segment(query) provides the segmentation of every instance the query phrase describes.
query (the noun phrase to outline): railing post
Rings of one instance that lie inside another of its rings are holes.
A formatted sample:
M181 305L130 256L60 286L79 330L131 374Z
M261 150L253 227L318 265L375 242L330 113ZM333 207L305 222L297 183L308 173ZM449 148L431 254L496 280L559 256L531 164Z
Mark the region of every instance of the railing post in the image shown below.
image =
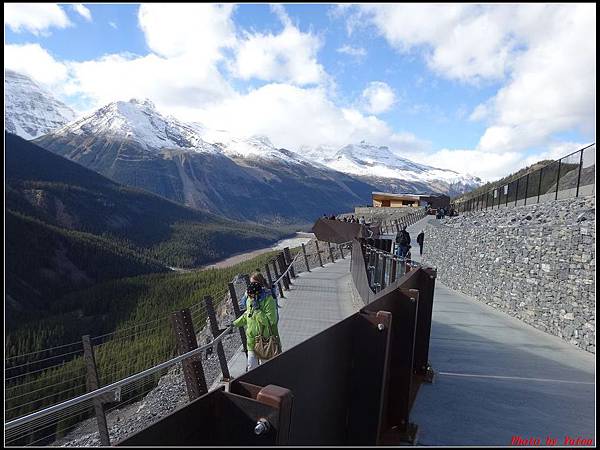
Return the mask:
M269 263L265 264L265 272L267 276L267 280L271 288L273 285L273 278L272 278L270 269L268 264Z
M237 318L241 316L241 309L240 311L237 295L235 288L234 283L230 282L228 285L230 295L235 316ZM244 329L241 327L237 330L239 330L240 335L243 346L243 351L247 354L246 338ZM270 280L270 275L269 278Z
M386 268L388 260L387 255L383 254L382 255L382 262L380 280L381 289L383 289L386 287L385 278L386 272Z
M540 170L540 173L538 185L538 191L537 202L535 203L539 203L541 190L541 186L543 173L543 168L544 168L543 166Z
M305 244L303 243L300 245L302 246L302 250L305 263L307 272L310 272L310 267L306 251Z
M520 178L517 179L517 180L515 196L515 208L517 205L519 190L519 182Z
M215 311L212 296L205 296L204 299L205 304L207 313L209 320L211 332L214 338L218 337L220 333ZM221 340L217 344L217 353L220 364L223 377L223 381L228 381L231 377L228 368L227 359L224 352L223 346Z
M556 183L555 200L557 200L559 187L560 173L562 159L559 159L558 164L557 178Z
M331 245L329 241L328 240L327 245L328 245L329 257L332 263L335 262L332 251Z
M283 291L282 285L282 281L278 279L280 278L279 272L277 268L277 264L275 259L274 258L271 262L272 264L275 276L275 279L278 280L277 285L280 295L281 298L285 298Z
M373 273L374 271L373 277L375 292L378 292L378 290L375 286L375 285L378 281L377 278L377 270L379 266L379 251L375 251L374 253L375 255L374 268Z
M172 326L176 337L179 354L183 354L198 348L197 341L189 308L172 313L171 318ZM183 372L188 395L190 402L208 392L207 386L200 355L196 355L182 361Z
M286 270L285 264L283 260L283 256L281 252L276 256L276 260L279 265L279 269L282 276L282 280L285 291L289 290L289 281L285 272Z
M84 335L82 339L87 375L86 378L86 385L88 392L94 391L100 387L99 384L97 369L92 343L89 335ZM102 400L98 397L94 397L93 402L98 430L101 444L104 446L111 446L104 406Z
M293 257L292 259L289 247L285 247L287 248L284 248L284 255L286 259L286 265L290 266L289 274L290 273L292 279L296 278L293 266L292 265Z
M342 244L338 244L339 249L340 253L342 259L345 259L343 251Z
M580 185L580 181L582 169L583 161L583 154L584 150L583 148L580 152L580 160L578 172L577 182L576 193L576 197L578 197L579 189Z
M315 244L319 261L320 266L323 267L323 264L321 255L318 243L318 240L315 240Z
M529 178L529 173L527 173L526 179L525 194L524 201L524 205L527 205L528 192Z

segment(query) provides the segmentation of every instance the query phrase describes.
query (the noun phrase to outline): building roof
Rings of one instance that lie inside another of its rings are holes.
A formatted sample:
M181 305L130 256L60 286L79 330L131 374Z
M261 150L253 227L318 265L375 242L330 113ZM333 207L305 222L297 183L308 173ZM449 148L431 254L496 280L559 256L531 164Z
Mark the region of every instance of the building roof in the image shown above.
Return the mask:
M443 197L445 194L416 194L408 193L400 194L380 192L372 192L372 196L382 196L401 199L404 198L418 199L422 197Z

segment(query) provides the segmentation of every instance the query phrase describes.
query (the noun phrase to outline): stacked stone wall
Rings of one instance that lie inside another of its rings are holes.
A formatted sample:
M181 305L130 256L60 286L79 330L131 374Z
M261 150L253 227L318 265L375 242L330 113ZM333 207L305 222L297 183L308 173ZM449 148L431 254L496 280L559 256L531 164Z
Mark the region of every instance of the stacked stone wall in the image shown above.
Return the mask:
M506 312L541 330L556 335L585 350L595 353L595 196L583 198L569 199L532 205L467 213L460 216L435 221L425 227L424 263L437 267L440 281L491 306Z

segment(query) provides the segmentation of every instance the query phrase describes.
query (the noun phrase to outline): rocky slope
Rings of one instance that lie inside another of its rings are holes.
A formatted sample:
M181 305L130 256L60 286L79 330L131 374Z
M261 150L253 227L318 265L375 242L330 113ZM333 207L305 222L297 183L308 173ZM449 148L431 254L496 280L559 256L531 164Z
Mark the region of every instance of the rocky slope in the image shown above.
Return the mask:
M32 139L56 130L76 118L76 113L66 105L57 99L49 92L44 89L30 78L24 75L11 70L5 70L5 130L18 135L26 139Z

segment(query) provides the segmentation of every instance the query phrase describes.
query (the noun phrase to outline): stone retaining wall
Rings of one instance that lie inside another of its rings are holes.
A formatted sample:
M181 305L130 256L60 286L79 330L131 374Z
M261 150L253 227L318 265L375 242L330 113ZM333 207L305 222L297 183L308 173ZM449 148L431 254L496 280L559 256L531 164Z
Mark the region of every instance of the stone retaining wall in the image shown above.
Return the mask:
M436 220L425 228L424 262L437 267L439 280L455 289L508 313L539 329L558 336L583 349L595 354L595 196L583 198L568 199L504 209L466 213L458 217Z

